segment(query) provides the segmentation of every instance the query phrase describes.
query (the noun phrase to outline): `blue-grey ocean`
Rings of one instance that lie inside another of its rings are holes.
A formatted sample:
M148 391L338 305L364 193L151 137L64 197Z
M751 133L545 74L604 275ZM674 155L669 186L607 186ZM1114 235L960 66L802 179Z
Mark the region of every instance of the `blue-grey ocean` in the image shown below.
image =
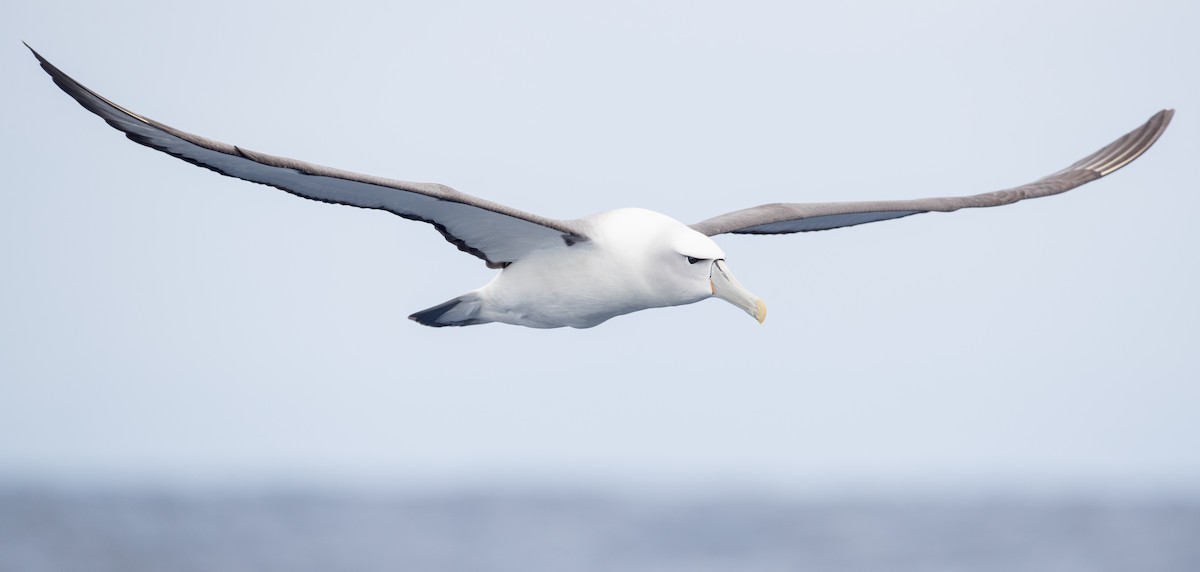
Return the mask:
M1200 571L1200 504L1196 501L993 499L967 500L813 500L723 497L663 500L635 496L572 494L467 493L426 495L327 493L76 492L16 490L0 493L0 572L94 571L131 572L252 571L414 571L695 572L842 571L846 572L1023 571Z

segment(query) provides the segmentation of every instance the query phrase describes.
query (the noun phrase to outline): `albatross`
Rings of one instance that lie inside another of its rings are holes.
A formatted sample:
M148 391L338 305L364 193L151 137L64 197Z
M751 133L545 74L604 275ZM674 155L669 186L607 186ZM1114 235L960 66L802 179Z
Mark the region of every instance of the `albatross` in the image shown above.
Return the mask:
M724 299L762 323L767 313L764 302L734 279L723 250L710 237L723 234L771 235L818 231L902 218L924 213L998 206L1062 193L1115 172L1141 155L1154 144L1170 123L1174 110L1162 109L1141 126L1068 167L1024 185L998 191L967 196L905 200L816 203L771 203L723 214L690 225L644 208L622 208L572 220L547 218L460 192L442 184L409 182L361 174L254 151L185 132L133 112L105 98L69 77L26 44L53 81L77 102L135 142L221 174L270 186L310 200L387 211L407 219L430 224L458 249L479 258L500 273L482 287L411 315L410 319L427 326L464 326L496 322L539 328L591 328L613 317L646 309L691 304L710 297Z

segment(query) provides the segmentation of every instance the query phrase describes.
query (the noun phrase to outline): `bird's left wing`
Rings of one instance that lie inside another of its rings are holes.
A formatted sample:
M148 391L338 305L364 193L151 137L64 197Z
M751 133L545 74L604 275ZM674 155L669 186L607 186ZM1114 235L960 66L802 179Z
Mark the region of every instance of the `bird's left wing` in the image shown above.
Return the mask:
M523 257L531 251L551 246L586 241L587 237L581 225L575 222L542 217L462 193L441 184L407 182L360 174L256 152L182 131L134 113L108 100L75 81L30 48L42 67L66 93L135 142L225 175L275 187L301 197L331 203L388 211L405 218L432 224L445 238L461 250L485 260L490 267L502 267Z
M1010 204L1022 200L1059 194L1112 173L1135 159L1152 146L1169 124L1174 110L1161 110L1141 126L1094 153L1064 169L1028 184L1004 190L972 196L886 201L820 203L779 203L763 205L721 215L689 226L708 236L725 233L746 234L783 234L824 230L905 217L926 212L949 212L967 208L989 207Z

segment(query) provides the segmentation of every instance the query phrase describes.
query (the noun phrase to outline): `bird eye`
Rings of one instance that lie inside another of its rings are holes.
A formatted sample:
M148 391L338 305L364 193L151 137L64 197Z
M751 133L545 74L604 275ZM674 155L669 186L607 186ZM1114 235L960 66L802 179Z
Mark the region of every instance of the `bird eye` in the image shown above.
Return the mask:
M690 256L686 256L687 260L688 260L689 264L695 264L702 260L702 259Z

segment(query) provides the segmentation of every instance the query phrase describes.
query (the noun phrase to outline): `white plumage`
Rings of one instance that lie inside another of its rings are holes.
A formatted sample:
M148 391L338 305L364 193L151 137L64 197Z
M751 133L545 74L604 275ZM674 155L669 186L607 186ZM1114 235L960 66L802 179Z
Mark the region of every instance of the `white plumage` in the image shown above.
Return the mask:
M762 322L765 317L765 304L736 281L726 264L724 251L709 237L720 234L784 234L831 229L934 212L994 206L1061 193L1116 171L1148 150L1168 126L1174 111L1161 110L1143 125L1069 167L1025 185L979 195L909 200L824 203L774 203L728 213L690 225L645 209L619 209L576 220L553 220L469 195L439 184L407 182L360 174L256 152L188 133L133 113L79 84L33 51L42 66L65 92L136 142L222 174L271 186L308 199L392 212L404 218L432 224L449 242L501 272L485 286L409 317L429 326L458 326L497 322L542 328L595 326L615 316L650 308L689 304L713 296L726 300Z

